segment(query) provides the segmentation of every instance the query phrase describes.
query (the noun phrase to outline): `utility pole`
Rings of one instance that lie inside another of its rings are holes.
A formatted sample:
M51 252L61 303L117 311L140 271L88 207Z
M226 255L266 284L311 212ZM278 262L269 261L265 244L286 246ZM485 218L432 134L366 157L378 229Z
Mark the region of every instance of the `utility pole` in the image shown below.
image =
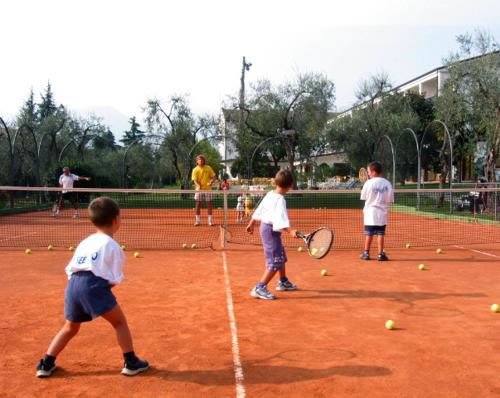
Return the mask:
M240 132L243 130L244 120L245 96L245 71L249 71L252 64L246 62L246 58L244 57L243 56L242 63L242 69L240 81L240 85L239 108L239 128Z

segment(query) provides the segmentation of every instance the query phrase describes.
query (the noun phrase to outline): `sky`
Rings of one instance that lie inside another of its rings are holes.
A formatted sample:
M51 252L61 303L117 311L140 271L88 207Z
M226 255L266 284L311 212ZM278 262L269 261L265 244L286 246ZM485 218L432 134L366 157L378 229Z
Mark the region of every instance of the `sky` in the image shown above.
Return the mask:
M385 71L395 86L442 65L445 57L458 49L455 36L480 29L486 31L500 41L500 0L363 0L338 1L328 0L256 0L243 2L239 0L84 0L5 0L0 9L0 117L12 121L33 88L37 102L50 81L57 104L64 104L72 113L85 117L92 113L102 118L118 138L127 129L129 117L136 116L140 123L144 117L142 109L150 97L166 101L173 94L187 94L194 113L219 114L224 98L238 94L243 56L253 65L246 74L246 86L261 79L269 79L274 85L292 81L300 74L310 72L323 73L336 84L336 110L346 109L354 103L357 84L373 75Z

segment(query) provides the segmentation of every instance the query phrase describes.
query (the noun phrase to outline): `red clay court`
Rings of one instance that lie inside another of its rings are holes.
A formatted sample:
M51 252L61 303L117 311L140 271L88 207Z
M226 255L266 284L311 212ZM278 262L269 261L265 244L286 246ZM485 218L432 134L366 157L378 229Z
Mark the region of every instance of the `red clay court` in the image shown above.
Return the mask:
M19 250L2 252L2 265L0 298L3 305L0 334L5 363L0 372L1 395L7 397L30 396L245 397L261 396L318 397L391 397L485 397L500 394L500 385L495 364L500 361L498 333L500 314L490 312L490 305L500 301L500 245L485 247L476 246L468 248L443 247L444 253L439 255L431 248L389 250L391 262L360 261L355 250L336 250L322 261L313 260L307 254L289 250L288 274L301 288L295 292L278 292L278 299L271 302L250 298L249 291L262 272L260 248L237 246L226 251L212 250L143 251L138 259L127 250L126 281L114 290L128 317L138 353L151 361L151 370L132 379L120 376L121 354L111 327L102 319L84 325L80 333L57 359L59 368L50 379L35 379L35 365L63 321L63 293L66 282L63 270L72 253L65 250L34 250L30 256ZM395 319L397 330L386 330L384 324L387 319ZM425 263L430 270L418 271L418 263ZM330 276L320 277L321 268L327 268Z
M128 317L137 353L152 363L150 371L132 378L121 376L122 359L112 328L102 319L83 325L81 331L57 359L58 370L48 379L36 379L34 368L63 322L64 269L72 253L66 249L91 231L87 218L73 220L70 215L53 221L49 211L3 216L0 241L15 241L18 246L1 248L0 298L3 308L0 323L0 341L4 355L0 375L1 397L61 396L210 397L486 397L500 395L496 365L500 360L500 313L492 313L489 306L500 301L500 250L498 223L484 223L427 217L391 211L387 240L389 262L363 261L358 258L363 236L359 209L290 209L290 217L297 227L308 231L318 225L332 226L336 231L335 249L320 262L296 250L300 241L287 240L289 277L301 289L294 292L277 292L277 301L256 300L248 294L263 272L263 258L257 237L244 234L244 225L228 224L226 250L219 248L223 227L192 227L192 209L178 209L166 219L159 210L151 216L140 216L139 210L123 209L123 227L115 238L127 246L126 280L113 290ZM167 239L174 230L178 232L172 247L196 241L198 249L147 250L153 240ZM396 330L387 330L384 325L389 318L396 322ZM56 244L55 251L47 251L47 243ZM34 242L30 256L23 251ZM218 209L215 218L219 221L224 214ZM328 269L329 276L320 276L321 269ZM420 263L427 265L427 271L417 269Z

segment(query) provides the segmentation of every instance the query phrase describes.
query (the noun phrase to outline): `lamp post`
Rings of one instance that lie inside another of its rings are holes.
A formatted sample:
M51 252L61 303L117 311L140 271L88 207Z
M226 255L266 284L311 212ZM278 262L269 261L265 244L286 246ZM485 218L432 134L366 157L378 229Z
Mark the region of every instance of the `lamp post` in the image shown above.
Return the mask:
M61 150L58 157L58 161L60 164L62 157L62 156L66 149L72 144L74 144L76 148L76 145L73 139L72 139L68 142L67 142Z
M414 139L417 151L417 211L420 207L420 194L419 189L420 191L421 175L421 148L418 142L418 138L415 132L410 128L407 128L403 129L402 133L407 132L411 134ZM399 142L399 137L398 140Z
M432 124L437 123L444 127L448 141L450 149L450 157L449 188L450 189L449 196L450 214L453 208L452 203L452 192L451 192L453 180L453 145L451 135L445 123L439 120L433 120L425 127L420 144L420 152L423 145L424 138L426 134L428 129Z
M286 138L291 136L295 134L295 130L279 130L277 131L281 134L277 136L270 137L258 143L251 155L248 159L247 168L247 177L250 184L250 180L252 177L252 168L253 160L258 149L264 144L270 141L275 140Z
M396 183L395 168L396 170L395 161L395 149L392 141L388 135L384 135L383 138L387 139L390 145L392 157L392 169L393 185L394 189L396 187Z

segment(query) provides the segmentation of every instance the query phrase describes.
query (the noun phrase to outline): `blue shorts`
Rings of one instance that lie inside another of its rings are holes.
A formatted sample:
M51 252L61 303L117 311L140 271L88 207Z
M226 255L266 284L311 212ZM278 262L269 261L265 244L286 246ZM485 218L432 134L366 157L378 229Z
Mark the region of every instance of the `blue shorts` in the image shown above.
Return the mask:
M273 231L273 227L272 224L260 223L260 234L263 246L264 251L264 255L266 263L266 267L268 270L277 271L282 269L284 264L287 262L287 258L286 253L281 240L281 232Z
M90 271L81 271L71 275L66 288L64 310L66 319L72 322L78 323L90 321L113 309L117 304L116 298L111 291L111 286L107 280L96 276Z
M381 226L365 225L364 227L365 235L370 236L377 235L381 236L385 235L386 225Z

